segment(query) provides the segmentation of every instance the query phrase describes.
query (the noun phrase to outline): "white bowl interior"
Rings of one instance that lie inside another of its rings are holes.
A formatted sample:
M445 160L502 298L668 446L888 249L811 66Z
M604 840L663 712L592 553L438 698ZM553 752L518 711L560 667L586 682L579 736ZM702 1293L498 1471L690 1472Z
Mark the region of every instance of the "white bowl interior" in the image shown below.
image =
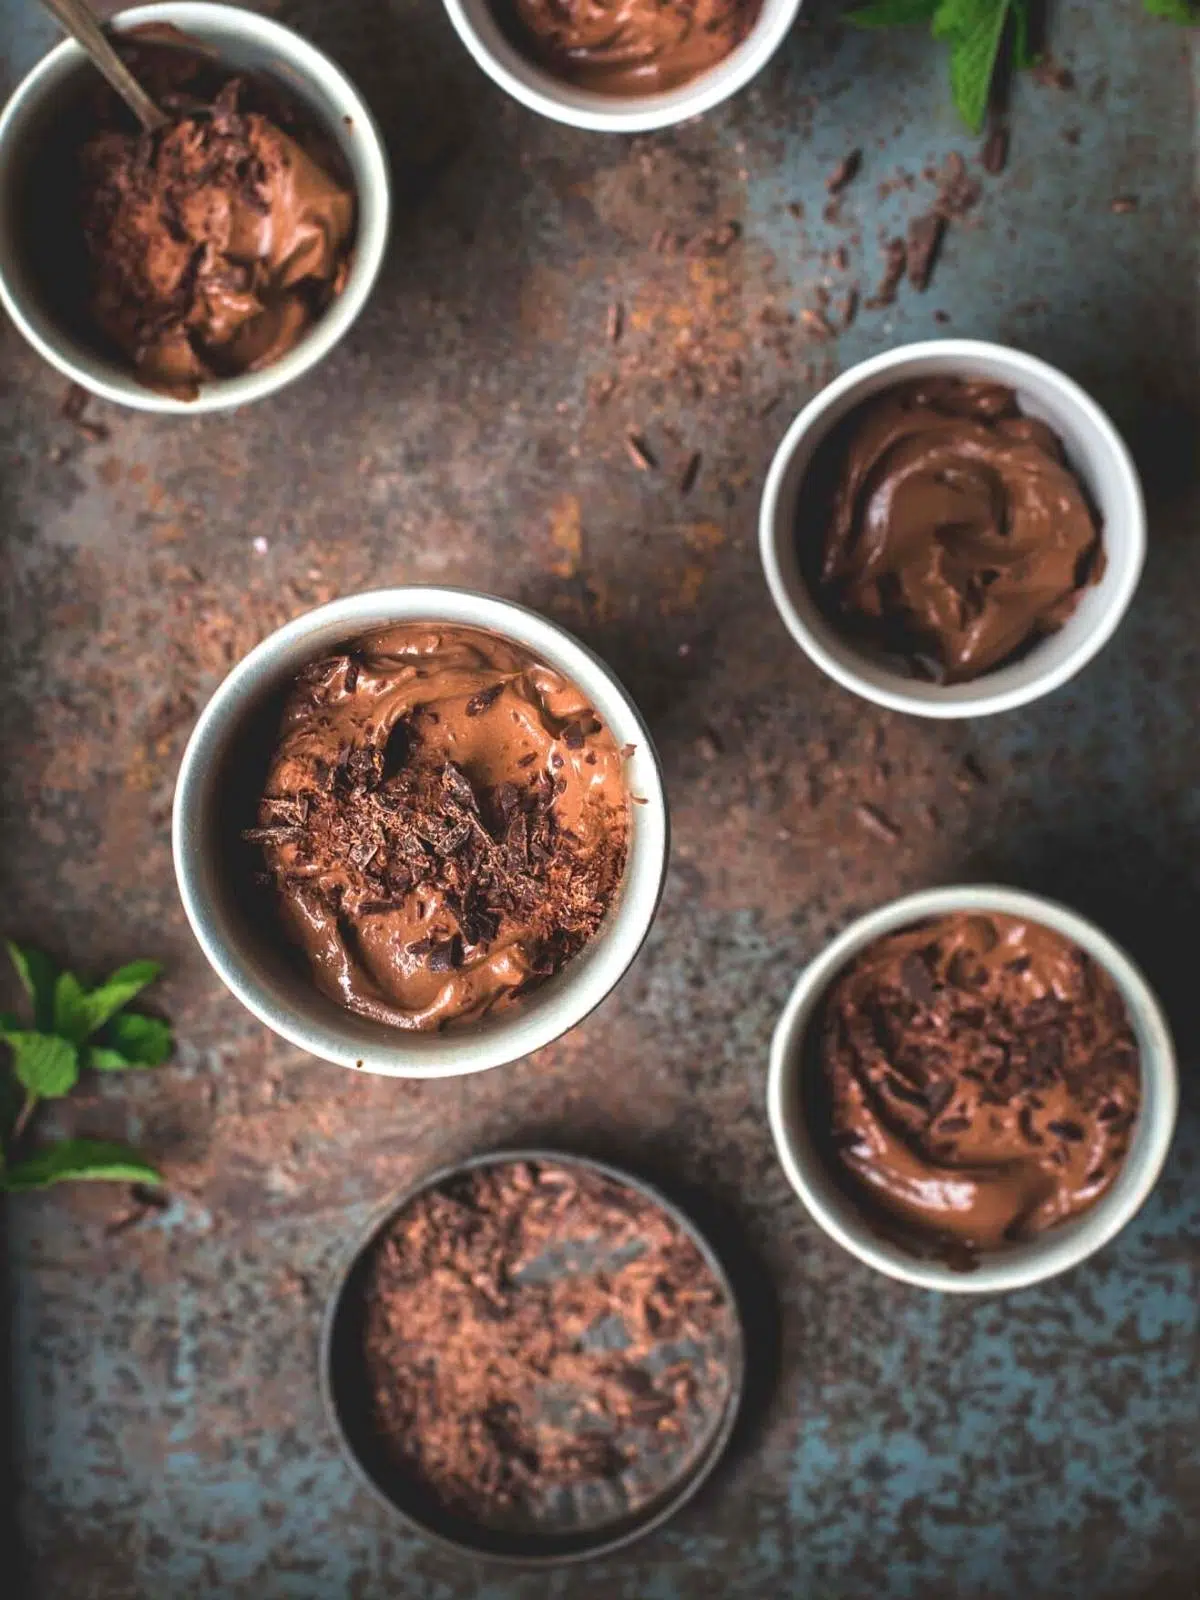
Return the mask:
M887 905L852 924L802 974L778 1024L772 1044L768 1109L778 1151L787 1175L816 1221L838 1242L865 1263L897 1279L946 1292L979 1293L1013 1289L1040 1282L1074 1266L1104 1245L1133 1217L1156 1182L1167 1153L1176 1121L1178 1094L1174 1048L1164 1016L1142 974L1106 934L1069 909L1041 897L997 886L965 886L920 892ZM830 984L857 953L887 934L954 910L1023 916L1055 929L1084 949L1111 975L1124 1000L1139 1052L1142 1099L1127 1158L1113 1186L1088 1212L1032 1240L987 1253L973 1271L963 1272L909 1251L876 1231L834 1176L827 1157L811 1131L803 1104L803 1074L809 1070L808 1033Z
M1072 380L1036 358L1003 347L972 341L946 340L905 347L870 360L844 374L802 411L783 440L769 475L762 509L761 542L768 582L786 625L809 655L844 686L891 708L932 716L967 716L1010 709L1048 692L1076 673L1112 635L1136 589L1145 554L1145 514L1139 480L1128 451L1105 414ZM802 574L795 528L807 469L819 445L847 414L870 397L907 380L937 375L992 379L1013 388L1026 415L1046 421L1061 438L1068 458L1102 517L1106 568L1099 582L1086 589L1068 622L1017 661L965 684L943 685L915 680L841 635L822 614Z
M271 20L224 5L172 0L123 12L113 22L119 32L145 23L170 23L195 39L211 44L231 68L259 71L278 81L302 101L337 144L351 172L357 193L358 221L354 257L344 291L294 349L262 371L207 383L194 401L176 399L147 389L119 362L64 329L37 280L22 244L24 192L29 157L37 150L55 116L94 71L78 45L67 40L48 54L17 88L0 118L0 299L30 342L68 377L104 397L137 409L192 415L239 405L279 389L306 371L334 345L358 315L376 279L386 245L389 222L389 181L381 137L367 106L341 72L307 41Z
M789 32L803 0L764 0L756 23L744 41L730 55L696 80L671 90L643 96L614 96L576 87L554 76L520 52L498 24L490 0L444 0L449 17L469 53L488 75L518 101L538 113L576 127L598 131L637 132L670 126L707 111L737 92L761 70Z
M355 596L301 617L264 641L231 672L201 715L184 755L175 796L173 841L177 878L190 923L211 964L233 994L267 1025L299 1047L332 1062L392 1076L437 1077L479 1071L526 1055L565 1033L603 1000L633 960L651 924L661 892L667 856L667 812L657 759L641 717L607 668L575 639L533 612L491 597L455 590L414 587ZM302 666L372 629L394 622L423 619L480 627L515 640L583 689L620 746L635 747L625 767L630 793L648 802L631 804L629 851L622 885L599 932L568 965L509 1011L442 1033L408 1033L353 1014L320 994L280 936L273 937L240 896L230 865L253 793L237 794L238 786L253 786L253 753L262 765L273 740L279 699Z

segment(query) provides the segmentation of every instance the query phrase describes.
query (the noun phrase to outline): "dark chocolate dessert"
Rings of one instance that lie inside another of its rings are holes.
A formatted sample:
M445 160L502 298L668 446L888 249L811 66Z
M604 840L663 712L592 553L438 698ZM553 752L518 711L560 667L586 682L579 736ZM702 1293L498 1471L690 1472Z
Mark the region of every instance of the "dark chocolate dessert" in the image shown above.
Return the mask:
M798 525L801 565L823 610L839 629L886 655L900 658L915 675L947 683L969 682L1022 655L1068 619L1087 586L1099 580L1104 562L1099 521L1055 434L1046 423L1023 414L1013 391L995 382L939 377L903 383L864 402L820 445L804 484Z
M205 47L170 28L154 27L120 35L117 48L170 121L155 133L139 130L126 107L105 84L91 89L60 121L51 143L46 181L55 184L71 214L51 218L44 194L31 196L41 275L54 295L79 302L68 313L78 323L88 322L150 388L192 399L205 381L263 369L298 343L345 285L355 235L356 199L339 151L290 92L263 74L229 72Z
M1011 916L954 913L879 940L852 961L826 994L816 1047L814 1113L835 1170L873 1215L920 1249L959 1247L961 1257L1033 1237L1086 1211L1110 1189L1125 1159L1141 1099L1138 1054L1125 1006L1112 978L1078 947L1048 928Z
M658 93L684 85L716 66L744 41L758 18L762 0L591 0L496 0L497 17L519 48L553 74L577 86L613 96L636 96Z
M251 840L260 844L284 930L303 952L318 988L351 1010L401 1028L427 1030L474 1020L514 1002L577 955L598 930L622 879L630 810L620 750L579 689L518 646L474 628L413 623L386 629L314 664L300 676L289 699Z

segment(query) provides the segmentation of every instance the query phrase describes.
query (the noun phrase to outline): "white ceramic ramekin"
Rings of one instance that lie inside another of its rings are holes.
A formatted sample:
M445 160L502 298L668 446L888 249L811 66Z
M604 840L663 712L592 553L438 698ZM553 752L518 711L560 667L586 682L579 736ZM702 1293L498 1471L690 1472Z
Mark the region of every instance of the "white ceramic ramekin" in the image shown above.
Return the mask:
M658 759L640 713L606 665L563 629L524 607L487 595L455 589L415 586L366 593L337 600L291 622L263 641L231 671L201 714L183 756L174 799L172 843L177 880L186 914L208 960L232 994L266 1025L301 1049L336 1064L396 1077L436 1078L482 1071L525 1056L565 1034L602 1002L634 960L653 920L661 894L668 854L668 812ZM274 728L256 726L304 665L379 627L408 621L434 621L482 628L520 644L582 689L619 746L633 746L625 767L632 803L628 857L621 888L598 934L561 971L507 1012L440 1033L405 1032L355 1015L320 994L278 937L273 939L244 908L229 864L231 835L244 818L230 819L230 793L247 738L274 739Z
M926 1288L969 1295L1011 1290L1033 1285L1076 1266L1111 1240L1137 1212L1156 1183L1168 1151L1177 1117L1178 1085L1174 1046L1164 1014L1144 977L1121 948L1091 922L1052 900L1009 888L985 885L932 889L901 898L861 917L836 938L802 973L779 1019L772 1042L768 1086L768 1118L785 1173L816 1222L845 1249L884 1274ZM881 1236L834 1177L806 1118L801 1083L808 1032L830 983L860 951L883 936L937 915L963 911L1002 914L1035 920L1075 942L1109 973L1123 997L1139 1052L1142 1100L1128 1155L1116 1182L1087 1213L1032 1240L984 1255L976 1269L966 1272L917 1256Z
M265 72L288 88L315 116L343 153L355 183L358 206L357 239L345 290L292 350L263 370L204 384L195 400L181 400L147 389L118 359L107 358L80 341L54 317L21 249L21 191L25 162L60 104L84 74L95 74L79 45L68 39L49 52L16 89L0 116L0 301L28 341L65 376L105 399L142 411L190 415L233 408L274 393L312 368L330 351L358 316L378 276L389 234L390 184L382 137L366 104L343 73L322 53L290 29L250 11L192 0L168 0L122 12L111 25L118 33L148 23L169 24L216 50L230 68Z
M1039 358L1004 346L958 338L903 346L870 359L842 374L801 411L781 442L767 476L760 513L761 554L769 588L787 628L812 660L845 688L888 708L934 718L959 718L1007 711L1048 694L1081 670L1112 636L1133 597L1146 555L1146 518L1140 481L1130 453L1106 414L1075 382ZM806 471L818 446L840 420L867 398L907 380L938 375L991 379L1013 388L1025 414L1045 420L1062 440L1068 457L1102 516L1106 568L1099 582L1086 590L1069 621L1019 660L967 683L943 685L912 679L841 635L821 613L801 572L795 527Z
M488 76L524 106L556 121L582 129L606 132L634 133L668 127L707 112L742 89L764 67L789 32L803 0L764 0L756 23L740 45L707 73L675 89L642 96L614 96L572 86L526 57L507 37L496 20L490 0L444 0L451 22L472 57Z

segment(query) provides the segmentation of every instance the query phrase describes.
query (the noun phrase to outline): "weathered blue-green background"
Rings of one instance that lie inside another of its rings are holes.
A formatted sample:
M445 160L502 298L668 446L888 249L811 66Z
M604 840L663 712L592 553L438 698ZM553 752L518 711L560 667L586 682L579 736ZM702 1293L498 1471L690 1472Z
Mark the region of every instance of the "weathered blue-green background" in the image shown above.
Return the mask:
M171 1206L141 1218L112 1190L21 1199L5 1208L12 1359L14 1494L23 1565L0 1567L0 1589L48 1600L336 1600L838 1596L853 1600L1173 1600L1195 1594L1200 1558L1200 818L1194 87L1185 34L1144 18L1135 0L1076 0L1053 7L1052 45L1076 86L1018 85L1010 166L950 237L932 287L822 344L785 319L816 302L820 282L877 281L879 242L932 197L926 166L979 148L954 122L938 51L922 36L859 37L816 4L756 88L693 127L628 142L556 129L509 104L467 61L435 0L299 0L278 10L349 66L381 116L397 166L397 237L379 291L353 334L315 377L242 416L175 424L90 408L110 435L91 442L57 415L63 383L0 326L0 924L88 970L153 953L170 964L161 1004L179 1025L178 1061L157 1075L87 1086L77 1123L139 1140L168 1170ZM677 848L661 921L635 973L585 1028L534 1060L480 1079L415 1086L357 1079L272 1041L218 990L177 911L168 852L168 799L183 737L226 665L284 616L337 592L410 578L475 584L546 607L606 652L647 708L668 770ZM408 1536L357 1489L322 1418L313 1374L320 1305L342 1250L383 1195L441 1161L513 1139L567 1142L640 1168L693 1198L775 1293L750 1319L756 1391L738 1449L697 1505L622 1559L551 1576L481 1572ZM982 1303L942 1300L871 1276L812 1228L777 1170L762 1111L768 1033L797 968L850 915L896 892L980 873L1069 897L1131 947L1163 994L1182 1047L1184 1120L1165 1178L1136 1224L1084 1269L1042 1289ZM826 683L793 649L769 606L753 547L757 493L766 462L796 405L839 365L936 331L1003 338L1049 356L1093 388L1131 437L1152 501L1152 550L1144 586L1117 640L1077 683L1034 709L973 726L941 728L871 710ZM0 88L9 87L53 37L32 0L0 0ZM855 144L867 155L838 223L822 221L825 174ZM654 249L658 230L693 237L731 220L743 234L722 256ZM855 820L864 800L886 812L903 836L889 845ZM621 442L631 427L653 444L661 470L638 473ZM608 304L624 306L626 332L614 350L604 338ZM677 478L693 449L704 463L686 499ZM847 271L821 256L845 244Z

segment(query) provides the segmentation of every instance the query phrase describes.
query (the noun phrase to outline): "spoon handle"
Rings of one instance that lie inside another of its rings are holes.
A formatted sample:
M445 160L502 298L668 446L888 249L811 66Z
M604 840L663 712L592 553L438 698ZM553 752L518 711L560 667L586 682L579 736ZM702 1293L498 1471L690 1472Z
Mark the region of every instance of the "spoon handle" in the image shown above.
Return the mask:
M152 132L166 126L169 120L136 80L115 50L87 0L41 0L45 7L86 52L96 67L128 105L145 129Z

